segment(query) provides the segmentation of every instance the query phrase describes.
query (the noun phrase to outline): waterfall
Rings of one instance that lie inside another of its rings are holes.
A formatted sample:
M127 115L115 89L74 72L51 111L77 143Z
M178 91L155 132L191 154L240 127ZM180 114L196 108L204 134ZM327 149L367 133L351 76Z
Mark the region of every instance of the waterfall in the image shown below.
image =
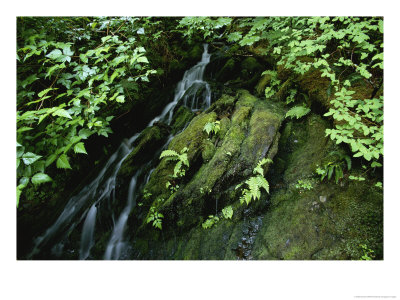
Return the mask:
M134 197L134 193L136 188L137 182L137 178L141 171L140 169L132 178L129 185L128 192L127 200L127 204L121 214L114 228L110 239L105 251L104 259L108 260L113 259L119 259L122 252L125 247L125 244L123 240L123 235L129 215L130 211L136 204Z
M195 96L198 90L204 86L205 88L204 103L201 103L204 108L208 108L211 103L211 91L208 83L203 80L203 77L205 69L210 60L211 54L208 53L208 45L204 43L204 50L201 61L194 66L190 69L185 72L182 80L178 84L175 91L175 95L173 101L168 104L167 105L159 116L158 116L151 121L148 126L152 126L156 122L164 120L168 114L168 118L165 122L169 125L171 122L174 109L178 103L183 97L184 104L194 110L202 108L203 107L198 107L198 104L194 103L197 100Z
M132 144L138 137L140 133L137 133L128 140L124 140L116 151L109 159L96 178L91 183L86 186L76 195L71 198L66 205L63 211L53 225L49 227L43 235L35 239L34 243L34 247L28 258L40 252L40 249L46 245L61 232L70 226L70 231L75 228L75 222L71 222L79 211L80 212L84 206L94 200L101 201L104 199L109 199L114 193L116 181L116 177L124 159L127 157L132 150ZM59 244L54 246L59 248L60 248Z
M82 231L81 246L80 255L80 259L85 259L89 256L90 250L93 245L93 238L95 226L97 209L95 205L97 203L94 203L87 214L87 216L84 223Z
M134 141L141 135L137 133L130 138L123 141L117 150L109 159L96 178L68 201L63 211L55 222L40 236L35 239L33 250L27 258L31 258L56 239L68 236L84 218L81 236L79 259L87 259L94 242L94 236L96 220L99 216L100 203L107 201L110 205L115 195L117 174L123 162L132 150ZM161 114L152 120L147 127L153 126L155 122L161 121L170 124L172 120L174 110L180 101L185 105L193 110L206 109L211 105L211 90L208 83L203 80L204 71L212 56L208 52L208 45L204 43L204 51L200 62L185 72L183 78L177 85L173 100L165 106ZM143 164L130 181L126 205L116 221L104 254L104 259L120 259L126 249L127 243L123 240L129 214L136 204L136 194L137 188L141 184L137 181L148 163ZM61 255L64 247L63 240L52 246L52 252ZM170 135L160 150L165 149L174 136ZM145 183L147 183L154 168L145 175ZM199 98L197 94L200 89L203 89Z

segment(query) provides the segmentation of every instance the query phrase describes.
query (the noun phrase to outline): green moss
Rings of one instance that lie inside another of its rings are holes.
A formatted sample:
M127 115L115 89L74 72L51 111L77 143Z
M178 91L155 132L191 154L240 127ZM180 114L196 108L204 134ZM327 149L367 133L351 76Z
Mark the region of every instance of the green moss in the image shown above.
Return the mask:
M285 145L284 151L277 157L283 159L286 165L285 178L286 186L271 194L271 206L264 218L264 224L256 240L253 253L256 259L359 259L360 253L359 243L366 244L377 253L382 254L382 194L377 190L371 190L369 183L349 181L337 186L332 182L321 183L316 179L313 190L303 191L294 188L295 182L299 179L313 175L313 171L317 162L322 161L332 148L332 143L324 138L324 132L327 124L318 116L311 114L305 122L289 122L283 131L280 146Z
M285 154L283 152L283 158L288 164L284 177L285 182L290 183L297 181L297 179L313 175L317 165L320 165L327 154L334 149L334 145L330 139L325 136L325 130L328 126L327 122L317 115L312 114L307 117L306 122L302 122L292 123L297 125L295 126L291 126L291 130L288 128L281 140L284 143L285 147L289 152ZM283 140L284 137L287 140Z
M225 136L231 125L231 122L229 118L225 117L223 117L220 121L220 131L218 133L218 137L221 139L223 139Z
M189 162L191 161L195 155L200 149L202 142L207 136L203 130L206 123L215 121L217 116L215 112L211 112L209 113L203 113L195 117L184 131L176 136L171 142L168 148L169 149L179 152L185 147L189 148L188 153Z
M293 82L290 78L284 82L280 87L278 91L275 96L279 101L285 101L289 91L289 89L291 89L293 85Z
M258 82L255 88L256 94L257 96L261 96L264 95L266 86L271 82L272 77L270 74L266 74L261 77L261 78Z
M213 157L216 150L216 148L213 143L209 140L208 139L204 141L202 147L202 158L204 162L207 162Z
M176 134L179 130L183 129L186 124L194 117L194 113L188 108L185 106L180 106L179 108L174 115L174 116L171 123L172 133L172 134Z
M151 158L154 152L165 142L169 132L166 126L154 126L146 128L140 135L133 145L134 147L131 153L127 157L122 164L117 176L118 180L122 180L128 176L130 178L141 164Z
M234 75L235 65L235 60L232 58L230 58L221 69L217 72L216 77L217 81L222 82L224 82L232 78L233 73Z
M200 60L202 56L203 51L204 51L203 47L198 44L191 48L192 49L188 52L188 56L190 60L195 61L200 61Z
M246 90L240 90L237 92L237 96L238 100L236 104L236 109L242 106L253 107L255 103L259 100L258 98L250 94L250 92Z

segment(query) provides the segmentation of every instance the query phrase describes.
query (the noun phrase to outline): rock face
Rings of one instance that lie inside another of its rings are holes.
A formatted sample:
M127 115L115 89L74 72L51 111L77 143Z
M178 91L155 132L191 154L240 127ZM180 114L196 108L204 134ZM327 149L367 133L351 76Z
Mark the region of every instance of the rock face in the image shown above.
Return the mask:
M332 151L340 151L339 147L325 137L325 130L330 125L318 115L311 113L303 121L284 121L283 103L259 99L245 90L240 90L234 95L224 95L207 110L195 116L185 130L175 136L167 148L179 152L186 147L190 166L184 177L171 179L176 162L164 158L160 161L144 189L152 195L143 201L143 205L134 209L131 215L138 216L134 222L137 229L132 235L133 258L138 259L295 259L358 259L362 256L361 243L374 250L377 258L382 258L383 215L381 190L371 186L371 182L353 182L344 177L337 185L334 181L320 181L315 174L315 168L330 159ZM270 168L265 167L264 174L270 185L270 194L263 192L260 199L247 206L239 201L242 188L234 189L237 185L251 177L258 161L266 157L274 161ZM146 222L148 209L152 206L156 207L158 212L163 213L162 232ZM220 121L220 132L208 136L204 129L205 123ZM219 217L219 221L211 228L205 229L200 225L211 215ZM232 206L234 213L231 219L223 218L221 210L228 205ZM299 180L309 181L312 186L311 190L295 187ZM166 186L167 181L180 188L172 193ZM189 118L183 109L178 118Z
M306 121L298 122L288 122L284 128L279 145L280 152L275 158L276 164L273 172L277 179L276 185L282 186L271 194L271 202L268 212L264 215L263 224L256 238L253 250L253 257L259 259L359 259L362 254L359 244L368 244L371 249L375 249L376 255L382 257L383 211L382 203L383 199L381 191L367 182L359 182L344 180L338 185L334 181L322 182L312 174L314 169L325 161L336 147L329 139L325 138L325 129L329 125L317 115L311 114ZM313 188L309 190L303 190L295 187L298 180L308 180L312 181Z

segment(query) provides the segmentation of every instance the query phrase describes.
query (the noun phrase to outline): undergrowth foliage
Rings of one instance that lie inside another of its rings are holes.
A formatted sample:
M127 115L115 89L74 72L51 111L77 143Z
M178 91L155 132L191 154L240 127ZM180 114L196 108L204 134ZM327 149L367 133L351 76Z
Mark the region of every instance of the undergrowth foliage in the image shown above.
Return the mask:
M165 45L165 23L174 28L167 35L179 34L190 39L199 36L207 42L220 41L241 46L241 53L260 47L259 55L269 56L275 63L276 67L265 71L262 75L270 75L271 79L265 89L265 99L276 98L280 87L285 83L278 79L279 67L290 71L292 78L316 71L330 83L326 92L330 105L325 116L333 121L333 128L326 130L326 135L337 143L348 145L354 156L366 160L372 168L381 167L383 159L383 19L378 17L262 17L235 18L229 17L189 17L161 20L156 18L112 17L39 18L21 17L17 19L17 147L17 207L21 195L30 193L29 199L35 198L31 192L39 186L51 183L59 169L69 170L75 167L74 163L78 155L87 155L85 144L92 134L107 137L111 132L110 124L119 106L136 98L130 91L140 91L157 72L149 59L148 51L152 49L161 50ZM288 104L307 97L299 90L291 88L282 99ZM310 107L296 105L289 110L287 116L299 118L305 115ZM367 95L357 92L366 87L373 91ZM209 128L205 131L216 133L217 127ZM178 168L173 172L178 175Z
M248 187L242 190L242 195L240 198L240 203L243 204L244 202L248 205L252 200L256 200L260 199L261 195L261 187L269 194L269 185L268 181L264 178L264 174L263 165L267 163L272 163L272 160L264 158L259 161L257 165L252 172L256 175L251 177L243 183L236 186L236 189L240 187L245 183Z
M310 71L318 70L321 77L329 78L330 84L327 92L330 102L330 109L324 116L334 119L334 128L326 130L326 134L338 144L343 143L349 145L354 157L361 157L372 164L382 160L383 156L383 97L380 91L383 87L383 19L378 17L267 17L245 18L224 18L223 22L218 22L218 18L202 18L200 23L196 22L196 17L186 17L180 22L181 26L187 29L186 33L190 35L207 28L207 36L211 40L221 39L231 43L237 43L241 46L252 48L262 45L262 53L267 56L273 57L278 65L290 70L295 74L302 75ZM262 74L268 74L272 76L271 83L265 88L265 94L267 99L275 95L280 83L276 76L276 70L268 70ZM355 96L355 87L362 85L370 88L374 91L368 96ZM301 117L307 110L297 107L290 111L289 116ZM289 95L289 103L294 98ZM219 26L213 26L217 22Z
M143 43L144 25L140 18L36 18L22 17L17 19L17 181L17 207L22 191L30 184L37 185L52 181L52 178L48 175L49 169L71 169L71 159L78 155L87 154L84 141L94 134L107 137L111 133L110 122L114 117L111 113L122 103L133 100L122 84L124 80L139 89L142 84L149 81L149 76L157 72L150 68Z

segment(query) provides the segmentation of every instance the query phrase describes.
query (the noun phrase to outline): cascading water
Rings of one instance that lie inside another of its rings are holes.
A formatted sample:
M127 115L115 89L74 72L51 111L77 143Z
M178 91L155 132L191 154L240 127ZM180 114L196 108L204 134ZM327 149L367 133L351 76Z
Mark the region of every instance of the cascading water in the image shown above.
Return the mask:
M96 222L102 205L106 202L110 208L115 194L117 174L124 160L133 149L133 143L141 133L137 133L128 140L124 140L117 150L111 157L95 179L69 200L61 214L52 226L47 229L43 235L36 238L33 250L27 258L31 258L37 254L45 247L51 246L52 253L60 257L63 253L63 237L67 237L75 228L79 224L84 220L82 229L79 256L80 260L90 258L90 251L94 243L94 237ZM211 90L209 84L203 80L204 71L212 56L208 52L208 47L205 43L201 61L185 72L182 80L178 83L173 100L167 104L161 114L153 119L147 126L151 127L156 122L164 122L169 125L172 120L174 109L180 102L193 110L206 109L211 105ZM151 161L141 166L131 179L128 190L127 203L114 225L110 238L105 250L104 259L120 259L125 251L127 244L124 240L124 233L129 215L136 204L136 193L140 184L138 180L142 177L146 184L155 168L149 170L143 178L143 172ZM167 141L159 150L165 149L174 136L170 135ZM200 90L202 97L198 96Z
M203 80L203 77L205 69L210 60L211 54L208 53L208 46L206 43L204 46L204 50L201 61L193 67L185 72L182 80L178 84L175 91L175 95L173 101L168 104L164 109L160 115L155 118L150 122L148 126L152 126L156 122L164 120L168 114L168 118L165 122L169 125L171 122L174 109L183 96L183 103L187 106L194 110L202 108L203 107L198 107L198 104L194 103L197 100L195 96L197 91L204 86L205 88L205 93L202 104L204 108L208 108L211 104L211 91L208 83ZM188 105L188 100L190 100L190 105Z
M93 245L93 238L95 227L95 223L97 211L97 209L95 205L97 203L94 203L87 214L87 216L84 223L82 231L81 246L80 255L80 259L85 259L89 256L90 250Z

